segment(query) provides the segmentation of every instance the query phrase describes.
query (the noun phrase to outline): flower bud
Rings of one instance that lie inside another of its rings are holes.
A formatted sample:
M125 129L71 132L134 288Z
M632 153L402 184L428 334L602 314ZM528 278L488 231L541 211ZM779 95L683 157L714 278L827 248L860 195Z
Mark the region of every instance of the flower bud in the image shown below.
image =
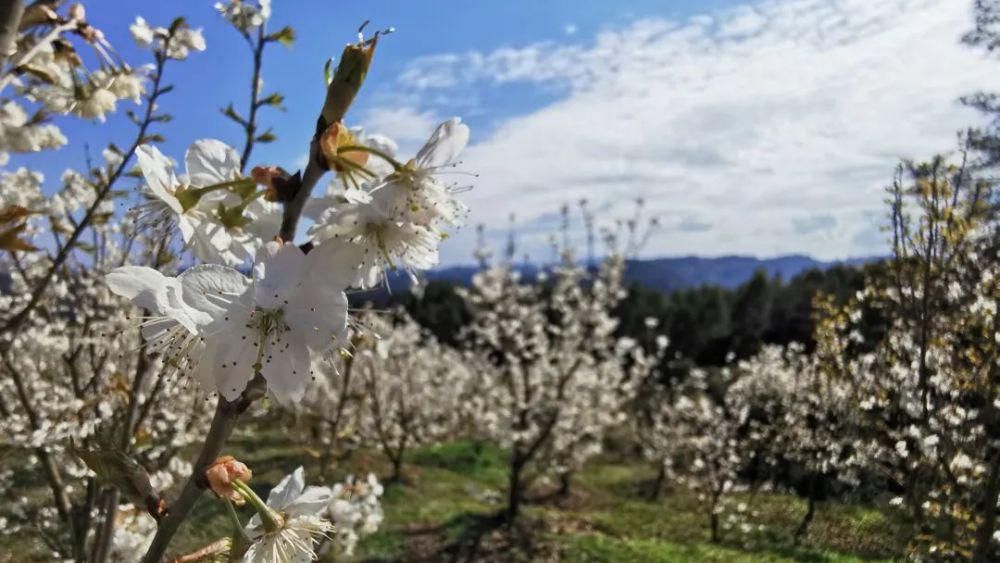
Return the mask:
M321 114L321 126L332 124L342 120L364 81L370 66L379 35L377 33L373 38L354 44L350 44L345 47L333 76L328 85L326 97Z
M245 482L252 478L252 473L248 466L231 456L223 456L216 459L205 471L205 477L211 489L220 497L229 499L237 505L242 505L245 501L244 497L233 488L233 481L238 480Z
M81 22L85 21L86 17L85 7L81 3L77 3L70 6L67 13L69 19L74 20Z
M341 122L335 122L325 129L320 138L320 148L329 169L339 172L345 171L345 165L343 161L349 161L361 166L366 165L369 156L367 152L353 150L340 153L340 148L355 145L356 140L348 128Z
M251 171L251 178L259 185L263 186L266 192L265 197L268 201L279 201L278 192L275 184L275 180L288 178L288 173L276 166L255 166Z

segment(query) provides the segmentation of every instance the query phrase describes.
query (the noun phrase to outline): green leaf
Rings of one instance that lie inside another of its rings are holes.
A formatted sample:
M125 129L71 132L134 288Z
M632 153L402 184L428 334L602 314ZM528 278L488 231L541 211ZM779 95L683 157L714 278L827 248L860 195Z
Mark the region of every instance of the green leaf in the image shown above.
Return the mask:
M266 143L274 142L277 138L270 128L269 129L255 138L256 142Z
M281 94L276 92L258 101L258 106L269 105L283 110L282 104L284 100L284 96Z
M123 495L136 505L145 507L155 517L162 513L162 502L159 494L152 486L149 475L145 468L118 448L105 444L92 449L78 449L71 444L71 451L79 457L98 477L103 482L118 489Z
M333 58L328 58L324 66L324 84L328 87L332 79L333 75L332 72Z
M295 34L293 29L289 26L286 26L279 31L269 35L267 39L272 41L276 41L286 47L290 47L293 43L295 39Z
M222 114L231 119L239 124L244 127L248 127L248 122L237 112L231 102L227 107L220 110Z

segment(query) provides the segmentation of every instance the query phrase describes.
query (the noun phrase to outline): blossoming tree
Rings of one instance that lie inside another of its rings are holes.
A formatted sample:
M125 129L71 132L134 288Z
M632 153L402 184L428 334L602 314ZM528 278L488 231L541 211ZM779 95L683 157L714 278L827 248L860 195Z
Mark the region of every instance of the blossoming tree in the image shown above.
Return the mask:
M624 369L624 358L642 351L631 341L619 341L612 335L616 324L610 312L622 295L621 280L623 260L615 255L604 261L598 274L589 280L585 270L568 259L552 273L551 284L525 284L509 267L499 266L477 273L467 297L474 314L468 333L469 361L476 376L466 405L482 433L510 450L510 475L507 512L508 520L517 518L527 487L540 476L553 476L567 479L587 459L600 452L605 429L623 421L625 406L632 400L637 383L645 376L645 362L635 362L636 369Z
M59 556L100 561L122 551L115 528L122 499L157 522L151 538L134 542L147 562L160 561L197 500L210 487L225 504L249 504L257 514L245 527L233 510L234 534L204 548L202 555L229 553L251 561L299 560L313 556L329 538L353 538L377 525L378 516L355 516L345 489L375 500L377 484L346 483L340 489L306 488L300 471L288 477L263 502L246 483L253 474L246 465L220 455L242 412L265 395L286 406L302 401L316 359L328 351L349 347L346 289L384 284L386 268L416 270L434 266L445 228L461 224L465 209L438 172L453 162L468 140L468 128L457 119L445 121L413 159L401 161L378 139L347 128L343 121L367 74L381 33L348 45L330 74L305 169L292 175L273 165L249 166L254 146L276 138L260 126L261 108L281 105L281 95L260 92L265 47L294 40L291 27L268 33L270 2L231 1L216 6L250 46L253 66L251 104L243 113L231 105L223 111L245 133L242 152L214 139L196 140L184 155L183 171L155 146L163 136L154 130L169 120L162 99L173 88L163 80L168 66L206 48L203 36L180 19L159 28L139 17L130 28L135 41L150 51L154 64L135 70L123 62L77 4L60 13L41 2L8 14L9 60L0 77L0 93L12 88L16 97L4 100L0 137L2 155L56 148L67 141L50 119L66 114L101 120L125 97L140 102L141 112L127 112L139 130L126 150L109 145L100 164L63 175L63 189L47 202L41 197L41 176L27 169L3 172L0 237L14 281L0 316L4 441L42 467L51 488L54 510L22 515L42 524L43 536ZM312 191L329 171L351 196L338 201ZM200 443L200 452L189 469L171 462L182 446ZM295 244L299 221L308 206L317 215L307 239ZM135 164L142 181L139 199L120 188ZM89 71L76 52L82 44L93 48L101 68ZM126 214L114 209L114 199L141 200ZM167 494L167 478L185 481L176 497ZM181 270L177 257L193 256L196 265ZM358 510L372 514L377 501L368 500ZM127 316L117 294L135 306ZM253 263L249 278L238 266ZM202 406L215 397L215 412Z

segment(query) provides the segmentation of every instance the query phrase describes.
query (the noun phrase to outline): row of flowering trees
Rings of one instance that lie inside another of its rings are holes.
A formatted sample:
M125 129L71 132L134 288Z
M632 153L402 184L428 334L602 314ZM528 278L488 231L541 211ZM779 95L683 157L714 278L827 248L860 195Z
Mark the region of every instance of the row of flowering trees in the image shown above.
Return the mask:
M819 499L826 497L831 484L906 510L913 524L910 552L916 558L993 560L999 555L1000 540L996 524L1000 477L997 377L998 353L998 249L993 180L975 166L965 148L953 156L902 165L888 192L892 257L867 271L865 289L843 305L826 296L816 296L816 348L807 354L801 346L765 347L756 357L713 371L695 370L687 380L658 390L658 394L639 403L634 421L644 453L661 467L661 479L685 484L702 498L713 539L720 539L721 529L739 526L744 534L752 531L752 507L726 497L765 486L788 485L788 467L795 468L799 492L808 499L807 511L791 536L797 541L805 535Z
M1 13L0 124L0 247L10 284L0 297L0 448L19 463L0 472L3 529L32 536L57 558L85 561L231 558L246 561L303 561L328 552L345 553L381 523L380 485L374 476L326 486L307 486L302 469L289 474L263 500L250 485L254 469L226 454L229 435L265 396L303 424L302 440L319 450L322 472L342 453L363 445L383 452L397 481L408 451L462 434L496 442L510 455L506 518L517 519L529 489L543 478L557 479L565 493L575 472L602 450L610 430L630 425L643 452L661 470L656 492L666 483L685 485L701 499L712 538L754 531L753 491L786 483L774 476L797 467L809 507L791 536L803 539L828 484L874 488L887 502L906 509L914 522L913 555L929 558L997 558L996 512L1000 486L1000 399L997 395L997 239L992 181L966 155L904 166L889 191L892 256L849 304L818 297L816 349L766 347L754 358L664 386L655 370L670 348L662 337L646 347L619 335L614 310L622 298L625 260L613 247L598 267L582 266L564 244L558 262L534 280L523 280L509 262L485 267L462 294L473 317L453 348L438 343L402 312L348 311L348 292L385 285L390 268L414 273L435 265L445 231L461 224L467 210L440 171L454 165L470 134L458 118L443 122L413 158L401 159L392 140L345 126L344 119L371 65L381 34L347 45L331 73L305 169L293 174L273 165L249 166L255 145L275 140L273 132L261 128L262 109L282 105L282 95L260 91L265 48L294 41L291 27L269 32L270 3L231 1L216 8L247 42L253 72L249 107L222 109L242 132L241 151L213 138L192 142L179 166L159 150L171 90L167 70L207 47L201 33L179 19L159 28L138 17L130 31L154 62L135 68L125 63L77 4L59 12L43 1ZM7 166L20 153L57 149L68 142L57 124L63 118L103 119L133 101L134 139L106 148L81 171L67 170L53 190L38 171ZM210 489L232 522L216 541L183 556L170 546L195 504ZM45 481L46 503L14 487L31 473ZM642 244L633 219L628 247ZM328 171L333 177L324 193L313 193ZM313 223L298 244L300 217ZM588 246L593 247L593 218L587 214Z

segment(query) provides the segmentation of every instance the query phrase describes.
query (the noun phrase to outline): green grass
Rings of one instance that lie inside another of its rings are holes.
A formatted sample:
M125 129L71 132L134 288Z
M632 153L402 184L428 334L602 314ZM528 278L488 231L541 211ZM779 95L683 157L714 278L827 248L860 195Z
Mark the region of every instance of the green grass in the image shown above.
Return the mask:
M654 472L645 464L608 458L596 460L574 479L572 495L560 501L528 502L521 524L512 528L500 526L494 516L503 509L506 478L506 454L494 446L470 441L459 441L413 451L404 467L402 482L387 485L383 501L386 519L380 532L362 541L356 554L359 561L416 561L459 560L494 561L722 561L729 562L790 561L842 562L868 560L889 560L900 557L906 542L906 527L896 515L860 505L822 502L803 545L793 546L790 534L806 509L803 501L792 496L762 493L737 499L751 504L764 528L749 543L729 533L719 545L709 541L707 518L694 495L683 489L670 489L657 501L650 500L644 491ZM247 462L254 469L253 487L263 495L288 472L303 464L309 484L331 484L351 473L388 475L389 467L376 452L358 452L328 468L322 479L317 454L294 444L294 440L280 432L253 433L245 429L235 437L226 451ZM212 542L229 529L221 504L206 494L197 505L193 516L175 540L174 547L183 552ZM22 553L18 561L45 560L25 556L28 540L24 535L0 539L0 552ZM537 487L530 496L538 497L551 488ZM44 488L33 490L43 496Z

